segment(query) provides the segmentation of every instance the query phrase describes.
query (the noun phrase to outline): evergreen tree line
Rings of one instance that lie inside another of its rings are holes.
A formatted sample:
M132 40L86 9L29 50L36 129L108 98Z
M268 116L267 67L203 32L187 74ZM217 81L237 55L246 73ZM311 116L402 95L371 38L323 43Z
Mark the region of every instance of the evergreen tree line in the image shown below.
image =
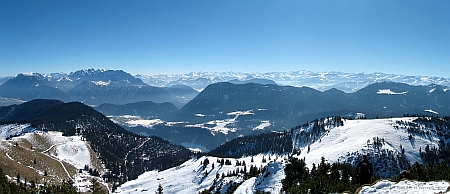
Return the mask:
M292 139L289 132L287 131L280 133L264 133L256 135L240 137L232 140L228 142L209 152L208 155L220 157L231 157L238 158L243 156L247 156L256 155L262 153L267 153L286 154L292 152Z
M255 165L250 164L249 169L244 161L236 160L235 165L235 169L230 171L226 173L218 174L214 175L216 176L213 183L209 189L206 189L198 193L221 193L221 191L226 189L225 193L233 193L244 181L254 177L262 176L267 177L270 173L267 168L262 166L258 167ZM219 168L224 165L233 165L230 159L225 159L227 160L222 159L218 159L216 163L211 163L212 170L215 166ZM237 176L242 177L241 182L225 181L225 178L230 177L234 177ZM204 170L210 163L210 161L206 158L201 164ZM205 178L209 175L207 170L205 173ZM258 193L264 193L259 191L255 191Z
M318 119L314 119L313 121L302 124L304 125L299 125L289 130L291 131L293 142L302 142L306 144L309 144L314 142L320 139L320 137L327 133L327 129L330 129L344 125L344 120L339 116L332 116L334 117L329 117ZM294 152L298 152L295 149Z
M282 182L284 191L288 193L340 193L348 191L353 192L360 187L359 180L359 169L349 163L336 162L331 164L325 161L324 157L321 158L321 162L317 166L313 164L311 169L308 169L304 159L299 159L294 157L290 157L285 169L285 178ZM448 165L445 161L439 162L441 163L434 164L430 162L428 164L424 165L418 162L414 163L409 169L409 178L407 179L427 182L430 181L434 181L449 180L450 174L450 169ZM399 174L393 177L393 181L399 181L403 178ZM374 175L371 179L372 183L381 178Z
M450 178L450 167L446 161L442 161L442 162L434 164L434 163L429 162L425 165L422 164L418 162L416 162L411 166L409 171L410 177L410 179L427 182L428 181L432 181L449 180ZM400 179L398 178L398 176L396 180Z
M291 156L288 163L285 168L285 178L282 182L283 186L282 190L288 193L341 193L345 191L354 192L359 186L359 171L349 163L341 163L337 162L332 164L326 162L324 157L321 158L321 162L317 166L313 164L311 169L308 169L304 159L299 159Z
M33 183L28 184L25 182L18 181L18 183L16 183L9 181L3 172L3 171L0 167L0 193L3 194L33 194L38 193L47 194L60 193L69 194L73 194L77 193L76 187L75 189L70 182L63 182L63 184L57 185L46 185L38 186L35 184L31 184Z
M409 133L424 136L428 136L433 134L437 135L440 139L438 147L431 147L428 144L425 148L419 147L419 152L424 164L431 163L436 165L442 162L446 162L447 165L450 165L450 142L445 141L450 139L450 116L445 116L441 118L434 116L431 117L415 115L417 118L412 122L408 122L398 121L397 124L400 125L395 127L400 128L405 128ZM409 140L414 142L414 137L410 134Z

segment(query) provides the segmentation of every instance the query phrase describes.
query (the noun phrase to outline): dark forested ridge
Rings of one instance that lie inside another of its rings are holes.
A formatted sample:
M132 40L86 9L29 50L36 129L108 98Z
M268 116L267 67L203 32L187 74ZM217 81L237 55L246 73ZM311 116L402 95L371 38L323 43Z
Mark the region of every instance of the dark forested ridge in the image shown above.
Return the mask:
M289 154L292 150L292 139L289 132L282 133L265 133L257 135L240 137L232 140L213 150L209 154L213 156L222 157L231 157L238 158L243 156L247 156L256 155L260 153L266 153Z
M65 135L81 135L99 155L101 160L110 171L103 175L104 181L120 184L128 180L134 179L145 171L154 169L163 170L180 164L189 158L191 152L184 147L171 144L167 141L155 136L145 137L127 131L111 121L102 114L90 107L78 102L63 103L63 102L51 100L34 100L23 104L5 107L0 112L0 121L4 123L25 122L31 123L36 129L44 131L61 131ZM36 114L30 114L26 117L22 117L17 111L25 110L28 108Z
M296 153L296 150L293 150L293 140L299 140L298 138L301 138L303 142L307 142L314 141L319 138L320 134L324 132L325 126L343 126L343 119L338 116L335 117L331 117L319 119L315 119L302 125L299 125L283 132L273 132L247 136L237 138L229 141L209 152L210 155L221 157L231 157L238 158L244 156L249 156L256 155L260 153L273 153L281 155L286 154ZM307 128L309 130L302 130ZM296 134L302 135L300 137ZM297 133L298 131L302 132Z
M222 117L226 119L228 115L221 113L227 113L239 110L248 110L267 109L264 111L255 112L255 117L262 120L269 120L278 124L267 128L271 130L283 130L288 129L296 124L306 122L318 118L334 115L344 115L350 112L362 112L369 118L375 118L378 116L385 118L390 117L399 117L406 113L413 114L433 114L424 109L430 109L442 115L450 115L449 107L450 103L450 93L447 87L433 84L426 86L415 86L401 83L389 82L382 82L369 85L353 93L346 93L333 89L322 92L309 87L300 87L272 85L264 85L251 83L245 84L234 84L226 82L210 84L195 98L188 103L179 111L178 118L185 120L205 122L208 118L206 117L195 117L193 113L201 113L205 115L214 115L218 118Z
M141 102L131 103L122 105L108 104L109 103L102 104L94 108L96 110L106 115L136 115L144 117L163 118L178 111L177 107L171 103L167 102L163 103L156 103L149 101L143 101Z

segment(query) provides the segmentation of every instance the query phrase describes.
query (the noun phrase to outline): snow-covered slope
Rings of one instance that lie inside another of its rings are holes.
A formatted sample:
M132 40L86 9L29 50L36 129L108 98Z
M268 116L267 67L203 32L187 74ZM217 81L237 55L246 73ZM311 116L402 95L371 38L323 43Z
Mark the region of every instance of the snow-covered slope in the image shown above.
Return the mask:
M439 136L433 127L414 122L416 118L406 117L404 118L374 119L344 120L344 125L325 124L324 131L315 137L312 135L307 138L299 134L305 134L312 129L312 124L296 131L293 135L293 148L301 153L293 155L299 158L305 159L310 170L314 162L317 166L323 156L329 163L338 162L345 162L355 165L359 162L361 155L366 154L374 165L375 175L384 178L392 178L411 163L417 162L421 163L420 151L428 147L439 147ZM196 159L192 159L177 167L159 172L153 171L144 173L136 180L130 181L120 186L116 193L154 193L160 184L166 193L196 193L210 188L224 194L234 181L236 187L235 193L254 193L258 190L273 193L279 193L282 187L281 182L284 178L284 169L287 163L288 155L273 155L269 156L260 154L251 163L252 157L244 157L236 159L226 158L232 161L232 165L221 165L215 161L222 159L216 157L206 156ZM446 181L429 182L427 183L411 181L403 181L398 183L387 181L380 181L374 185L362 188L360 193L384 193L388 192L395 193L416 193L445 191L449 185ZM242 173L224 177L221 175L243 167L235 165L236 161L245 161L247 172L250 165L266 167L266 170L257 176L244 179ZM211 162L205 169L201 166L206 157ZM428 190L424 191L421 186L426 186ZM424 136L420 131L427 131ZM323 123L330 122L326 118ZM268 161L262 162L263 157ZM214 163L215 169L210 164Z
M433 135L422 135L408 132L407 127L407 123L411 123L415 118L410 117L408 118L374 119L350 120L344 120L344 126L333 128L326 128L326 132L320 137L315 138L318 140L311 142L306 142L299 139L295 139L294 149L301 149L301 154L297 157L301 158L305 157L307 165L312 165L312 163L319 164L322 156L330 162L345 161L356 165L359 161L361 155L366 154L376 163L377 160L383 160L383 157L400 155L410 163L421 162L419 150L424 150L426 146L439 148L439 139L436 133L424 126L416 126L423 130L431 131ZM395 165L387 168L380 166L379 171L374 173L382 177L390 177L397 174L401 169L402 161L397 161ZM402 155L402 147L405 151ZM377 144L377 137L379 142Z
M35 130L32 128L31 128L30 124L8 124L6 125L0 125L0 140L6 140L12 137L21 135L27 132L31 132Z
M99 160L90 148L88 142L82 140L81 136L62 136L62 132L57 132L51 131L47 132L37 131L28 124L9 124L0 126L0 154L5 155L6 160L1 162L7 169L4 168L5 174L14 177L13 172L19 173L25 178L37 181L37 185L45 182L57 184L64 180L72 179L79 191L83 192L88 191L91 184L90 179L96 179L102 184L101 178L90 176L86 170L79 171L87 165L89 168L98 170L101 174L104 170Z
M88 146L87 142L81 140L81 136L70 136L68 137L62 136L62 132L50 131L46 133L38 132L34 134L28 133L23 136L17 138L24 138L34 142L36 138L32 136L40 136L48 140L52 144L44 153L48 152L51 156L56 158L61 161L64 161L72 165L78 169L83 169L85 165L92 166L91 161L91 155Z
M233 185L240 185L236 188L235 193L253 193L257 190L273 193L279 193L282 187L281 180L284 179L284 158L273 155L260 155L252 157L246 157L237 159L229 158L221 158L206 156L190 160L177 167L160 172L154 171L147 172L138 177L138 179L127 182L119 187L115 193L154 193L160 184L163 187L164 193L184 193L188 194L200 192L214 186L221 193L225 193L228 188ZM266 171L260 176L245 179L241 173L235 175L227 176L227 174L240 169L241 172L244 168L249 172L251 166L259 168L266 166ZM217 161L223 159L231 161L231 165L222 165ZM204 168L202 164L207 159L210 163ZM236 166L236 161L240 161L241 165ZM266 160L263 163L263 157Z

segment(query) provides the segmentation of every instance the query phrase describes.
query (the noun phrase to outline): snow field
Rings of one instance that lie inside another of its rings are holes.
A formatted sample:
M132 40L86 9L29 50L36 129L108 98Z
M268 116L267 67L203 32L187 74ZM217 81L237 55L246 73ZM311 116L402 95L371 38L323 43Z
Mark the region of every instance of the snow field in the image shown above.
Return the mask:
M8 124L6 125L0 125L0 140L5 140L10 137L13 136L17 136L22 134L23 133L30 132L34 130L34 129L30 127L32 125L28 124Z
M221 192L224 193L227 187L227 183L233 182L238 183L242 183L234 193L254 193L256 189L273 193L279 193L281 189L281 180L284 179L284 166L282 162L285 158L278 158L274 155L270 155L272 162L268 161L269 155L258 155L253 157L253 162L251 162L252 157L246 157L237 159L231 158L222 158L225 160L229 159L233 165L221 165L216 161L221 158L206 156L196 159L192 159L187 161L181 165L161 172L153 171L146 172L138 177L138 179L127 182L120 186L115 193L154 193L160 183L165 193L176 193L185 194L197 193L211 187L214 181L222 181L223 185ZM235 166L238 159L241 163L245 161L248 172L251 165L258 167L258 168L266 166L270 174L266 177L254 177L247 180L243 179L242 175L238 174L237 176L226 177L221 180L216 179L217 173L221 176L237 169L243 169L243 166ZM204 170L202 163L206 157L210 162ZM263 156L268 162L262 163ZM214 169L211 167L214 163ZM206 171L208 172L206 176Z
M313 163L319 164L322 156L330 163L339 161L345 161L349 153L357 152L363 154L367 154L371 156L378 154L379 151L377 147L373 145L373 137L384 138L384 143L380 149L392 150L397 153L401 153L400 144L405 150L405 158L412 163L417 162L415 161L421 162L419 151L420 148L424 149L428 145L431 147L435 146L438 147L439 139L433 136L415 136L413 141L409 140L409 133L404 129L396 129L394 126L397 121L402 121L411 122L415 118L395 118L391 119L381 119L347 120L344 122L344 126L329 129L328 133L324 135L321 139L310 144L310 150L308 153L308 145L299 145L302 153L297 158L306 158L306 163L310 169Z

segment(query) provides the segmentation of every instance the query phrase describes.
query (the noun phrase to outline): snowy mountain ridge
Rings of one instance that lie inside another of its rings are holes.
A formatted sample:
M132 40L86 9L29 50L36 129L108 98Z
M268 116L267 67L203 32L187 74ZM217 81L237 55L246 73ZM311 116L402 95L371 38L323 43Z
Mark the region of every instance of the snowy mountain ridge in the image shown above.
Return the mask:
M364 119L358 120L345 120L343 126L334 127L334 126L324 128L325 131L316 136L310 136L310 141L301 141L306 137L301 135L303 130L294 135L294 144L293 148L299 150L299 158L306 157L306 163L310 165L320 163L321 157L325 157L329 162L347 162L356 166L364 154L369 156L374 164L374 168L379 168L375 171L375 175L382 177L391 178L398 175L399 172L407 167L407 163L412 164L416 162L422 163L420 152L427 147L432 147L439 148L439 144L440 138L436 131L431 127L416 123L414 117L409 117L405 118L373 119L366 120ZM418 130L429 132L430 135L426 136L408 131L409 124L414 123ZM394 161L385 161L385 157L393 157ZM387 163L392 164L385 166L377 165L383 163Z
M305 158L308 169L312 169L313 164L319 165L323 156L327 162L345 162L356 166L363 154L367 154L374 167L375 175L381 178L392 178L398 175L401 170L407 169L415 162L422 163L421 154L427 147L438 148L441 140L446 138L438 131L436 126L417 121L416 117L407 117L403 118L373 119L346 120L341 124L333 123L327 119L320 120L325 124L322 129L313 127L313 124L305 126L292 130L293 153L288 155L273 153L262 153L252 156L244 156L237 158L225 158L209 156L204 156L200 158L194 158L177 167L158 172L154 171L144 173L135 180L127 182L117 189L116 193L154 193L160 184L167 193L197 193L207 189L213 192L225 193L231 186L235 187L234 193L255 193L259 191L279 194L282 188L281 182L285 177L284 171L289 155L301 159ZM415 181L405 181L397 183L389 181L381 181L372 186L363 187L359 192L366 193L406 192L410 189L417 193L432 193L442 191L446 191L450 184L444 181L427 183ZM245 174L239 173L229 176L222 176L231 171L237 172L248 171L251 165L262 166L264 170L257 177L243 178ZM220 164L221 159L232 160L232 164L226 165ZM419 185L428 185L427 190L420 189ZM319 133L309 133L314 129L321 129ZM205 160L209 161L205 168L203 165ZM245 167L241 164L245 162Z
M147 84L151 86L160 87L168 87L176 85L186 85L200 91L210 84L220 82L258 80L271 80L280 85L286 85L298 87L307 86L318 90L323 91L333 88L349 93L354 92L370 84L384 81L404 83L411 85L425 85L436 84L446 86L450 86L450 78L446 77L411 75L400 75L377 72L373 73L352 73L336 71L332 71L314 72L305 70L286 72L270 72L262 73L254 72L250 73L236 72L192 72L184 74L166 74L152 75L138 74L133 76L121 70L95 69L84 69L73 72L67 73L62 72L56 73L48 73L44 74L27 72L20 74L26 76L36 76L43 80L55 83L61 90L65 91L74 86L73 82L78 82L83 80L108 82L112 76L113 82L126 81L139 85ZM136 78L141 80L136 82Z

